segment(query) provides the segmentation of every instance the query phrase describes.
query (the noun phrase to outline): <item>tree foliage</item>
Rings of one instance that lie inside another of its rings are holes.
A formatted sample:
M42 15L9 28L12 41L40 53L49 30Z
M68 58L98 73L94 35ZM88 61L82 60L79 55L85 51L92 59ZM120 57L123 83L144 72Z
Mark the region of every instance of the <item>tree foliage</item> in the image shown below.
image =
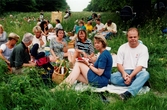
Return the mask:
M13 11L24 12L31 12L43 10L46 11L62 10L64 10L68 7L69 7L66 1L67 0L0 0L0 13Z
M120 0L122 1L116 0L98 0L100 1L95 0L91 0L90 4L88 5L86 9L83 10L88 11L101 11L102 12L107 11L111 10L109 11L114 11L119 9L126 5L130 5L131 4L131 0Z
M89 5L87 6L88 7L83 10L86 11L97 11L95 12L99 11L101 12L108 11L114 11L122 9L125 5L128 5L133 7L133 3L137 0L91 0ZM163 2L166 6L167 4L167 0L150 0L151 1L153 7L155 3L158 2ZM146 0L143 2L148 2L149 0Z

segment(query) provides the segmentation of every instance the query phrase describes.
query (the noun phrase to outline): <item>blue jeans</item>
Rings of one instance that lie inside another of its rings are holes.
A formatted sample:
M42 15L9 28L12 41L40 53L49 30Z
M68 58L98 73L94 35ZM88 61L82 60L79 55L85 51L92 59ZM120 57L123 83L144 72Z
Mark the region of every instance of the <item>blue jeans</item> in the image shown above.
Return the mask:
M149 78L149 73L147 71L143 70L141 71L133 78L131 83L128 87L128 90L127 91L131 93L133 96L137 95L138 91L142 88L145 83ZM124 82L124 80L121 73L120 72L116 72L116 73L111 74L111 76L110 80L112 84L122 86L127 86ZM124 71L128 74L131 74L133 70L126 70Z
M105 36L106 39L109 39L113 33L112 32L108 32Z

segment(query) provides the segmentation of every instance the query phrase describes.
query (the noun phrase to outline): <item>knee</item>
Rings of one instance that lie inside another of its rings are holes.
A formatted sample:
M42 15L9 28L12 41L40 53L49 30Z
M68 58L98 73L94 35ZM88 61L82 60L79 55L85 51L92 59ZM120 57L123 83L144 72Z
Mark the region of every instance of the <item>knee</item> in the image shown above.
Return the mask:
M144 76L149 78L150 76L149 72L145 71L144 74Z
M142 77L149 79L150 75L148 71L141 71Z
M110 80L112 84L117 84L121 79L122 81L122 76L121 75L117 73L112 73L114 74L111 74Z

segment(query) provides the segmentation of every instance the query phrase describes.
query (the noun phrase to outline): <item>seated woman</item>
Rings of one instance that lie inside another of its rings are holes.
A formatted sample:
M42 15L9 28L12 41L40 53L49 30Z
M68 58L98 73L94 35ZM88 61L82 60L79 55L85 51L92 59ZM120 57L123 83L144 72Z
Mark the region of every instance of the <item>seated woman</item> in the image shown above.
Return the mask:
M57 31L59 29L63 29L62 25L61 24L59 19L54 20L56 21L55 24L56 22L55 31Z
M2 58L9 66L10 62L9 59L12 52L13 51L14 47L19 39L20 38L17 34L13 33L10 33L8 37L8 41L0 46L0 58Z
M74 64L77 57L81 57L90 58L94 56L94 48L91 40L87 38L87 35L85 30L79 30L78 35L77 33L77 38L75 42L75 52L73 56L70 54L69 55L69 61L71 59L70 63L71 61L73 65ZM71 58L70 57L71 55Z
M72 71L69 75L58 87L59 88L60 86L60 88L65 85L67 85L67 87L69 87L74 84L75 81L77 80L86 84L89 84L96 87L103 87L108 85L111 74L112 66L112 57L110 53L110 52L105 49L107 45L106 43L106 39L101 35L95 35L94 40L94 45L98 52L99 50L100 54L100 55L96 61L93 65L89 63L90 62L84 59L77 62L76 63ZM50 90L54 92L56 88Z
M86 30L88 33L92 32L93 29L92 22L90 19L89 22L88 20L86 25L85 23Z
M48 32L48 26L46 21L42 21L40 24L41 29L42 31L42 35L46 36L47 38Z
M73 38L72 36L72 40L75 40L77 37L77 33L78 35L79 30L86 30L86 27L84 25L84 21L80 20L79 22L78 20L78 25L75 26L75 32Z
M46 46L47 40L46 42L46 38L43 34L42 36L42 31L40 26L35 26L33 29L34 36L33 39L31 46L37 43L39 46L38 52L44 52L44 47Z
M6 43L7 41L7 34L4 30L3 26L0 24L0 45Z
M53 62L57 60L57 58L63 59L63 58L68 56L67 50L68 50L67 46L67 42L66 41L63 37L64 37L64 30L62 29L58 29L56 33L56 37L51 39L50 42L50 52L52 56L50 58L51 61Z

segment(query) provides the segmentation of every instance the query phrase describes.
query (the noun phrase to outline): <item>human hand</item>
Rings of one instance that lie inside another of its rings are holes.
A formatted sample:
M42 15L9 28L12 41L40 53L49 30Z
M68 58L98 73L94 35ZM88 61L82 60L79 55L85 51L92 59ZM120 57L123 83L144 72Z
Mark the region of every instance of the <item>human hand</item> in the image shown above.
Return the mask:
M77 60L78 61L83 63L87 65L89 65L89 59L80 57L78 57Z
M124 82L126 85L130 85L132 80L133 79L129 76Z
M123 78L125 82L129 77L129 73L128 75L125 71L125 73L123 73Z
M36 63L31 61L29 62L30 66L31 67L37 66L36 65Z

